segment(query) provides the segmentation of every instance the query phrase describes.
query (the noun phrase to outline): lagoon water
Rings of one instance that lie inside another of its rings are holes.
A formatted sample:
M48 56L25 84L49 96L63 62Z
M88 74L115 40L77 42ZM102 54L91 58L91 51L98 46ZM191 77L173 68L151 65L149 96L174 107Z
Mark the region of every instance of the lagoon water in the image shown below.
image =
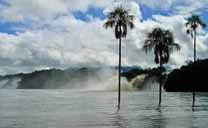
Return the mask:
M164 92L163 95L162 106L159 110L157 106L158 100L158 92L154 91L131 91L122 92L122 103L120 112L117 112L116 103L117 105L117 92L107 91L83 91L61 90L12 90L2 89L0 92L0 128L208 128L208 94L203 93L197 94L196 103L197 106L193 112L191 107L192 97L191 93L170 93Z

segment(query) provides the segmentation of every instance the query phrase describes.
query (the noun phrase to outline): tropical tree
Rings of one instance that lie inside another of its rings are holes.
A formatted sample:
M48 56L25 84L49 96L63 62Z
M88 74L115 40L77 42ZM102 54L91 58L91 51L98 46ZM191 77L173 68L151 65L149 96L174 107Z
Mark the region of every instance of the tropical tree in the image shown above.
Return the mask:
M194 63L196 60L196 41L197 29L200 25L203 29L204 27L205 29L206 25L201 19L200 16L196 15L192 15L192 16L188 18L187 23L185 24L187 28L187 34L190 34L193 39L194 45ZM192 107L196 106L195 105L195 91L193 86L192 90L193 88L193 98Z
M154 50L155 59L154 60L156 64L159 64L160 70L164 64L168 63L170 57L170 53L175 50L180 50L180 45L174 42L174 37L172 33L168 30L164 30L158 27L155 28L151 31L153 32L148 33L146 40L144 42L143 49L146 53L151 51ZM159 106L161 105L161 101L162 85L162 73L159 78L160 82L159 91Z
M133 29L134 27L134 22L133 24L134 18L134 16L129 14L129 11L124 8L125 7L119 6L117 7L115 7L113 11L109 12L107 15L108 20L104 23L104 27L107 29L108 28L114 28L115 32L115 38L119 40L119 60L118 83L118 111L120 108L120 103L121 85L121 40L126 37L128 28Z

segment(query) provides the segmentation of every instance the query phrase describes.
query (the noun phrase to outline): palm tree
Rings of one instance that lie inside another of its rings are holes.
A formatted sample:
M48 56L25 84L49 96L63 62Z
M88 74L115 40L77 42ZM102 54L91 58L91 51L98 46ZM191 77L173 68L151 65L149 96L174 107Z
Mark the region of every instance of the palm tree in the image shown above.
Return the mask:
M164 64L168 63L170 57L170 53L175 50L180 50L180 45L174 42L174 37L172 33L168 30L164 30L158 27L155 27L152 32L148 33L147 38L144 43L143 48L143 49L146 53L151 51L154 50L155 60L154 60L156 64L159 64L160 68L161 69L163 65ZM161 101L162 83L162 79L160 75L160 79L159 96L159 106L161 105Z
M134 16L129 14L128 10L127 10L121 6L117 6L119 7L115 7L113 11L108 13L107 16L108 20L104 23L104 27L107 28L114 28L115 30L115 38L119 40L119 64L118 87L118 111L120 108L120 103L121 79L121 39L126 37L127 33L128 26L131 29L135 28L134 27L134 22L133 24L134 18Z
M193 39L194 37L194 63L196 60L196 36L197 32L196 31L199 26L202 26L200 27L205 28L206 26L205 22L204 24L203 22L200 17L201 16L196 15L192 15L192 16L188 18L187 23L185 24L187 28L187 34L190 34ZM193 89L193 98L192 107L196 106L195 105L195 95L194 86Z

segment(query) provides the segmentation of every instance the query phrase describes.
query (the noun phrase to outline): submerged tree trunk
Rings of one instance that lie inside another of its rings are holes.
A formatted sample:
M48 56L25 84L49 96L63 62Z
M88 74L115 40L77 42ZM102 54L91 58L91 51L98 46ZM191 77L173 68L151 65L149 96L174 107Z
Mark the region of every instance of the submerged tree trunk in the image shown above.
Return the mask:
M119 73L118 78L118 110L120 110L120 106L121 96L121 36L119 39L119 66L118 75Z
M162 94L162 72L159 77L159 85L160 83L159 88L159 106L161 106L161 102L162 98L161 100ZM162 67L161 61L160 64L160 71Z
M196 30L194 30L194 64L196 61ZM192 87L193 91L193 96L192 107L196 106L195 105L195 86Z

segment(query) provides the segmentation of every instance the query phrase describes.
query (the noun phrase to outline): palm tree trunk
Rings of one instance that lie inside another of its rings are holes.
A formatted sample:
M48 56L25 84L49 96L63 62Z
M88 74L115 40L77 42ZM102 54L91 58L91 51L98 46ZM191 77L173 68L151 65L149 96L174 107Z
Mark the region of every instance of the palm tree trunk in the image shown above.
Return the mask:
M196 60L196 29L194 32L194 63Z
M119 39L119 69L118 74L119 72L118 79L118 110L120 110L120 106L121 96L121 36Z
M162 74L160 74L159 79L160 84L159 87L159 108L161 106L161 102L162 90ZM160 71L162 67L161 61L160 64Z
M196 30L194 30L194 64L196 61ZM195 105L195 87L194 86L192 87L193 91L193 96L192 107L196 106Z

